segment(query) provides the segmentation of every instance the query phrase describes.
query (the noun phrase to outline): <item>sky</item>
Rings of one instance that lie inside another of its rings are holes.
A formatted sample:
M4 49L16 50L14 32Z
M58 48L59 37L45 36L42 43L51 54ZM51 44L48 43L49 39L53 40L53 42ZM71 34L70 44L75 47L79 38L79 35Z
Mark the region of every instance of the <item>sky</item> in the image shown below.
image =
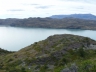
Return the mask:
M0 0L0 17L1 19L10 18L22 18L37 17L48 17L52 15L59 15L63 14L61 15L76 14L91 14L96 15L96 0Z

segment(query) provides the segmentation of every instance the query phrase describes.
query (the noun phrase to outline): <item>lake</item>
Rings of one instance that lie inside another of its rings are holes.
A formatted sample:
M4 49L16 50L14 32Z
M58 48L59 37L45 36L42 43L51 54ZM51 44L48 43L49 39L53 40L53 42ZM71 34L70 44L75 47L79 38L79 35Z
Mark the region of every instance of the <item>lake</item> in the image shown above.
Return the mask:
M84 36L89 37L92 39L96 40L96 30L84 30L70 29L53 29L39 28L27 28L13 27L7 27L1 26L0 29L0 48L1 48L11 51L16 51L20 50L20 49L25 47L29 45L35 43L33 42L38 42L38 41L46 39L48 36L56 34L71 34Z

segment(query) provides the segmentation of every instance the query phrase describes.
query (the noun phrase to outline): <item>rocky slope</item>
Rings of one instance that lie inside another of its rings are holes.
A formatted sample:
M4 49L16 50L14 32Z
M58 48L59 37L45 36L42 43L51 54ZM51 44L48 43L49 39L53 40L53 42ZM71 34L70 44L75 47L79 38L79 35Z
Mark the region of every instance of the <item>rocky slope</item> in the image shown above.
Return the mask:
M96 70L93 68L96 68L95 66L96 62L95 63L96 57L95 59L96 55L96 50L94 49L93 51L92 46L96 45L96 41L93 40L89 38L75 35L65 34L61 34L63 35L55 35L51 36L44 40L37 42L35 42L35 43L20 50L20 51L9 54L6 55L2 57L1 55L0 60L0 72L2 71L3 72L68 72L68 70L72 72L75 70L75 72L88 72L89 69L89 72L96 72L91 70ZM86 70L87 65L88 67Z

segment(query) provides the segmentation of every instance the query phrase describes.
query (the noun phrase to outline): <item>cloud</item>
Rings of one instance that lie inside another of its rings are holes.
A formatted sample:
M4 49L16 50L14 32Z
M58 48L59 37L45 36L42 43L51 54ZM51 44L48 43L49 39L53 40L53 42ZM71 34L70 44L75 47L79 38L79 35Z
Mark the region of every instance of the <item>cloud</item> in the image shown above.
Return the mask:
M25 11L22 9L9 9L11 10L6 10L9 11Z
M34 8L41 9L47 9L52 7L53 5L44 6L40 5L42 6L38 6Z
M37 6L41 4L31 3L33 4L28 3L30 4L25 3L21 5L23 5L26 6L24 5L28 5Z
M0 10L1 8L0 14L0 18L5 17L9 17L7 18L14 17L22 18L29 17L47 17L53 15L63 14L67 14L82 13L90 13L96 15L96 9L95 11L96 5L96 0L14 0L16 1L12 0L7 0L9 1L5 0L0 0Z
M45 9L50 7L48 6L38 6L36 7L35 8Z
M92 4L96 4L96 1L94 0L57 0L59 1L63 1L72 2L76 2L87 3Z
M36 9L46 9L51 7L51 5L46 5L33 3L31 4L24 4L22 5L27 6L34 7Z
M28 4L31 5L35 5L33 6L39 5L41 4Z
M77 9L85 9L81 6L79 7L75 8Z

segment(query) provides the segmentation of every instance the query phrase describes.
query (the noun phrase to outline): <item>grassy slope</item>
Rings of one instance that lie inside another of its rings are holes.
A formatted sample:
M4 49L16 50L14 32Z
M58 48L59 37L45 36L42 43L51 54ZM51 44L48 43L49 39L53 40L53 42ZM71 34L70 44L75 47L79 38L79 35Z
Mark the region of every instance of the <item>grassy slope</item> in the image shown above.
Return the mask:
M36 42L33 44L25 48L24 48L17 52L3 56L0 57L0 70L4 71L5 72L32 72L30 71L37 72L59 72L63 70L65 68L70 68L72 64L75 64L75 67L79 67L78 70L79 72L83 72L83 70L85 70L84 72L89 72L87 71L91 72L92 70L95 70L96 58L95 59L96 55L96 50L88 49L90 48L90 44L95 45L96 45L96 41L90 39L86 37L77 36L75 35L66 34L64 35L56 35L48 37L47 39L42 41ZM86 68L88 65L89 67L86 70ZM96 71L93 71L94 72Z

